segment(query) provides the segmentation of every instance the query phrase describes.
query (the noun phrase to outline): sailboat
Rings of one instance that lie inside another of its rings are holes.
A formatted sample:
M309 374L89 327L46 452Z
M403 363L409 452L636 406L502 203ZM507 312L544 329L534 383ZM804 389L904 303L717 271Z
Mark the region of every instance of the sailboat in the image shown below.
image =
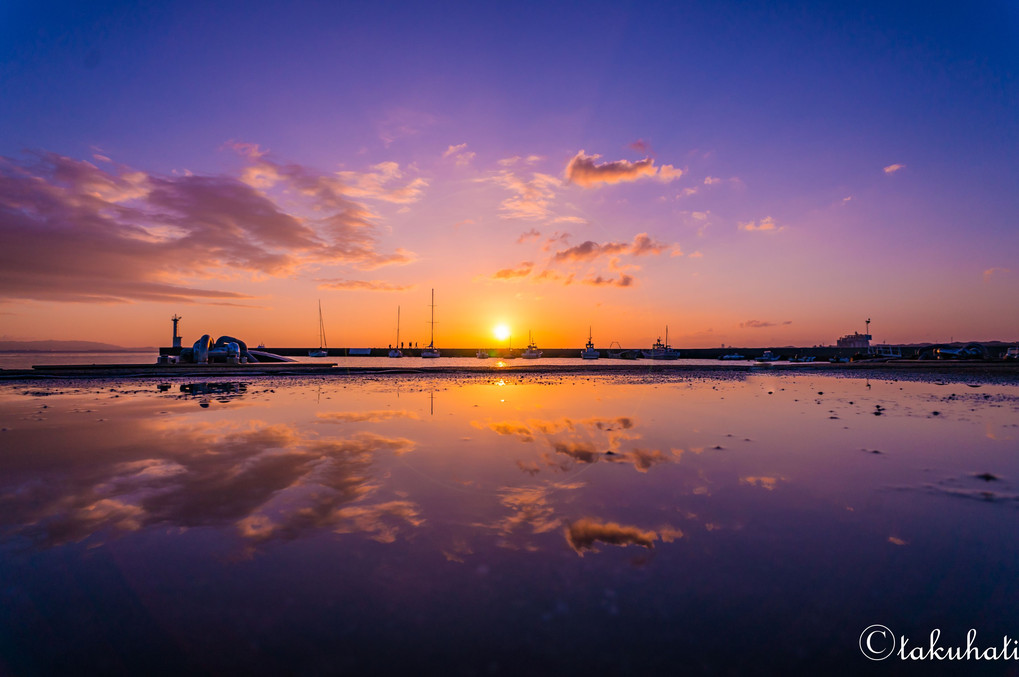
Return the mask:
M527 347L521 356L525 359L539 359L542 355L542 351L537 348L536 344L534 343L529 330L529 341Z
M400 308L398 305L397 328L396 343L389 349L388 357L393 358L402 358L403 354L399 347L400 344L399 339Z
M675 360L679 358L680 352L671 348L668 343L668 326L666 326L666 340L663 345L660 336L651 349L642 351L644 358L656 360Z
M307 353L309 357L328 357L328 351L326 345L326 340L321 306L321 302L319 299L319 320L320 342L320 347L316 350L311 350Z
M431 296L432 301L431 306L431 332L429 345L421 351L420 357L425 358L436 358L440 357L440 351L434 347L434 296L434 289L431 289Z
M600 356L600 352L594 349L594 346L592 336L591 328L589 325L589 339L581 353L581 359L598 359Z

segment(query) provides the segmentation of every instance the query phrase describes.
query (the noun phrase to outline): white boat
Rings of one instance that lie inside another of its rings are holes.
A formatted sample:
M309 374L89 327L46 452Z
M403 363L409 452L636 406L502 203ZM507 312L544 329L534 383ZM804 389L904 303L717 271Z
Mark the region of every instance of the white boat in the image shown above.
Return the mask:
M778 355L773 354L770 350L766 350L763 355L755 359L756 362L771 362L776 361L780 359Z
M722 356L718 359L723 360L744 360L747 358L741 354L735 353L731 353Z
M434 289L432 289L431 318L431 332L429 345L421 351L420 357L425 358L440 358L440 351L434 347Z
M677 360L680 356L680 352L671 348L668 342L668 326L666 326L666 342L662 343L660 336L650 350L643 350L642 353L644 358L656 360Z
M480 349L476 351L476 358L481 359L486 359L489 357L489 353L486 350Z
M580 355L582 359L598 359L600 356L600 352L594 349L592 337L591 327L589 327L589 339Z
M393 358L402 358L403 354L399 347L400 343L399 338L400 310L400 307L398 306L397 326L396 343L390 348L388 353L388 357Z
M320 347L316 350L311 350L307 353L309 357L328 357L328 351L326 347L326 340L321 306L321 302L319 299L319 319L320 341Z
M542 351L537 348L536 344L534 343L529 330L529 342L521 357L525 359L539 359L542 355Z

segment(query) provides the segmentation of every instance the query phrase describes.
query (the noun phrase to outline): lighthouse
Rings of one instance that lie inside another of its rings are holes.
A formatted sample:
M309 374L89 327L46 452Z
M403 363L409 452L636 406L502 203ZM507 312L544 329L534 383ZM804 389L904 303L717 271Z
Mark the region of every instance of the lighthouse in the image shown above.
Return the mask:
M178 333L178 323L181 317L175 314L172 318L173 326L172 348L181 348L181 337Z

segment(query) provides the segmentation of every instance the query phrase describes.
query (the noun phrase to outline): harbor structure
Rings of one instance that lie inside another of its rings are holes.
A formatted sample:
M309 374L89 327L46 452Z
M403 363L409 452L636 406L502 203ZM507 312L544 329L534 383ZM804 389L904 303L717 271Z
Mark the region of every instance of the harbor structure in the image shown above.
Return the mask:
M869 325L872 319L868 318L866 321L866 328L865 333L861 334L856 332L840 337L837 341L836 347L841 348L866 349L870 348L870 343L872 336L869 332Z

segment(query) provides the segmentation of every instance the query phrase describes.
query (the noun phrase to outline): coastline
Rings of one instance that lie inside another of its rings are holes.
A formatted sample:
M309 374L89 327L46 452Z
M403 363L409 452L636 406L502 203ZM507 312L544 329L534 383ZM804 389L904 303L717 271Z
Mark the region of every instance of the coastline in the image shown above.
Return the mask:
M37 365L30 369L0 369L0 381L109 378L114 379L134 378L299 376L310 375L322 376L427 374L436 375L497 375L501 374L580 375L708 374L761 373L780 372L786 374L838 374L894 376L944 376L985 377L1019 382L1019 362L929 361L907 360L900 361L833 363L693 364L679 362L651 362L636 364L594 364L581 362L575 365L523 363L468 366L402 366L398 367L340 366L336 363L270 363L231 365L84 364L78 365Z

